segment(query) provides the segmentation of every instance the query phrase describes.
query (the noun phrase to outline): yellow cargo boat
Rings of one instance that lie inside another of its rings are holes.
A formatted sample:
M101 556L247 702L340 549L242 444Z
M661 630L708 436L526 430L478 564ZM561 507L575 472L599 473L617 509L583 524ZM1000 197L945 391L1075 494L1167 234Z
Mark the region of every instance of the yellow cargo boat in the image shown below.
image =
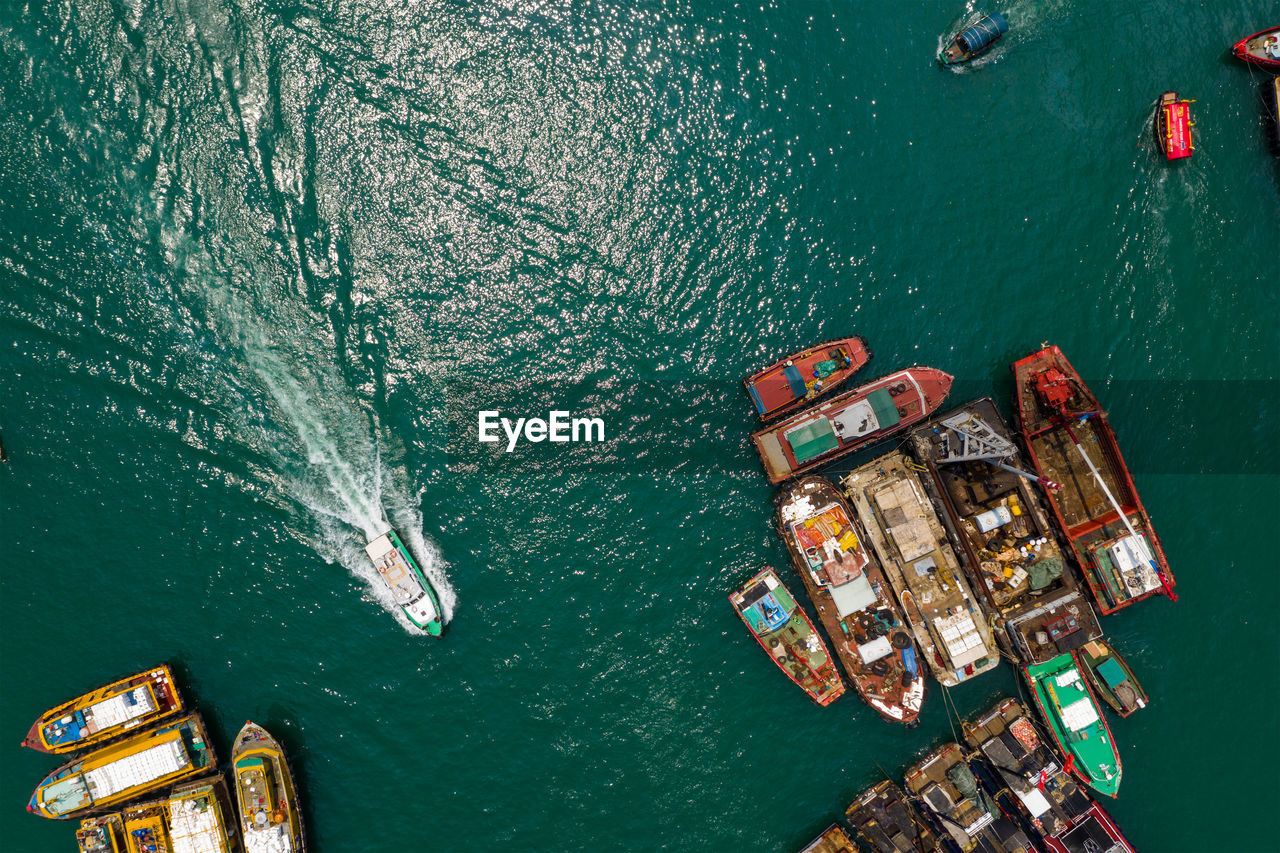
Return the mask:
M45 712L32 726L23 742L24 746L46 753L63 754L99 745L136 729L147 727L183 709L183 703L168 665L162 664L151 669L123 678L56 706Z
M191 714L170 723L104 747L60 767L47 776L35 790L27 807L30 812L53 819L69 819L102 812L129 802L149 792L213 768L216 762L212 747L208 742L203 722L198 714Z
M283 752L277 742L261 727L247 721L236 738L232 754L232 771L245 845L248 853L303 853L305 846L301 816L293 780Z
M80 829L75 833L79 853L125 853L124 827L121 815L111 814L82 820Z
M238 853L241 849L225 782L219 774L176 786L167 797L128 808L123 814L125 833L125 853Z

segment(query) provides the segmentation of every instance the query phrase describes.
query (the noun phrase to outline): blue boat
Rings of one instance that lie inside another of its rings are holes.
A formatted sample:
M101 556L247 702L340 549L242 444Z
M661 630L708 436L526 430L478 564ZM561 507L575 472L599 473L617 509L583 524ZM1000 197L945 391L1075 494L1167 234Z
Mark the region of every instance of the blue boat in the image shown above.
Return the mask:
M939 56L939 61L946 65L960 64L970 61L991 48L1009 29L1007 21L998 13L994 12L984 16L955 36L951 42Z

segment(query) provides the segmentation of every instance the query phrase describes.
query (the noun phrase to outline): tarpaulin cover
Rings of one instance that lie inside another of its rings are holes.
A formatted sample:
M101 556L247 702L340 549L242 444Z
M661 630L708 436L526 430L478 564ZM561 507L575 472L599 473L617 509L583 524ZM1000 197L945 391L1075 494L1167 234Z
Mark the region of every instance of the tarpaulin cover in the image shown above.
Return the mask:
M798 369L793 365L789 365L784 368L783 373L789 384L792 394L798 397L803 397L808 392L802 375Z
M972 53L988 45L1008 31L1008 25L1004 18L998 13L991 13L961 33L958 38L967 52Z
M822 416L818 419L788 431L783 435L793 452L798 463L802 464L836 448L840 444L829 421Z
M891 394L885 389L877 389L866 397L867 402L871 405L878 424L878 429L886 429L897 424L901 419Z

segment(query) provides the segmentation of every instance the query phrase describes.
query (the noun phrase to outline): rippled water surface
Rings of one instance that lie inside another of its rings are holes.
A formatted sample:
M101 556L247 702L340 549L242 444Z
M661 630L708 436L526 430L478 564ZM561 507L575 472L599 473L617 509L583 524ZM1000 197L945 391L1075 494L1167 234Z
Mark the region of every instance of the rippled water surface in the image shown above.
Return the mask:
M14 744L43 707L160 658L177 663L223 754L247 717L279 734L294 758L315 851L799 849L867 785L952 733L936 684L917 730L891 729L852 696L819 710L762 657L724 598L761 563L786 564L770 525L771 495L747 442L753 423L739 378L776 354L856 330L876 353L868 375L920 361L956 374L955 397L1009 394L1008 363L1046 339L1060 344L1106 401L1179 579L1180 602L1152 601L1105 620L1154 699L1152 707L1115 725L1126 774L1113 814L1143 851L1271 850L1278 599L1266 520L1276 515L1276 246L1280 244L1280 176L1263 143L1256 94L1262 76L1225 58L1229 43L1266 25L1252 3L1014 1L1003 8L1013 30L982 62L948 73L933 62L942 36L982 6L941 3L312 3L85 0L10 6L0 19L0 425L10 464L0 470L0 726ZM360 548L385 518L407 536L454 618L443 641L419 636L382 591ZM0 776L0 849L38 852L72 848L73 827L26 816L21 807L51 761L8 747ZM480 445L476 412L491 409L519 418L561 409L605 419L607 440L598 444ZM1196 98L1196 157L1173 169L1158 160L1146 122L1165 88ZM1008 667L951 692L961 714L982 709L1017 683ZM1143 55L1155 30L1176 50Z

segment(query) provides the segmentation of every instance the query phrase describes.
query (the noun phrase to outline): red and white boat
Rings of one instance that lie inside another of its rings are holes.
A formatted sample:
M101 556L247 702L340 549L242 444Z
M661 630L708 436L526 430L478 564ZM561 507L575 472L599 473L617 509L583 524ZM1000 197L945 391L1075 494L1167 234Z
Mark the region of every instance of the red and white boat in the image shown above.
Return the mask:
M1190 109L1191 100L1179 98L1178 93L1174 91L1166 91L1161 97L1155 120L1155 134L1157 143L1165 154L1167 160L1172 161L1189 158L1194 150Z
M835 397L823 404L796 414L776 425L754 433L752 438L771 483L777 484L897 433L930 415L945 400L953 380L952 376L934 368L917 366L888 375Z
M760 419L767 421L783 416L836 391L843 383L868 362L871 354L861 336L854 336L819 344L789 356L748 377L744 382Z
M1233 46L1231 53L1243 61L1273 69L1280 69L1280 27L1272 27L1242 39Z

